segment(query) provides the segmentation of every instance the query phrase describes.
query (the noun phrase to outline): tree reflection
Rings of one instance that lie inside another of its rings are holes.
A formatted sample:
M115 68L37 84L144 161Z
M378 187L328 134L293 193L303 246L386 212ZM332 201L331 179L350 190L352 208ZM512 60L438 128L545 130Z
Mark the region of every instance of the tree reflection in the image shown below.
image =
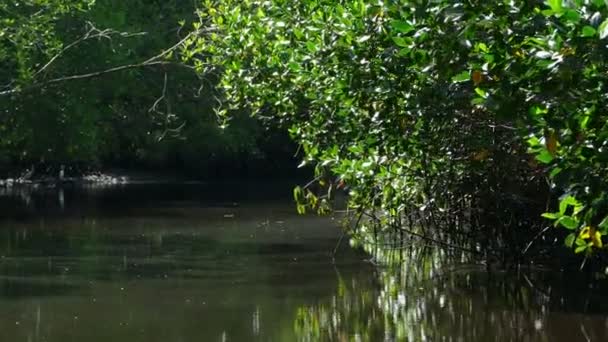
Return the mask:
M490 273L479 267L462 264L447 263L448 260L459 260L452 254L443 251L411 251L405 252L392 250L374 257L378 260L390 261L388 266L379 267L373 276L362 273L351 279L339 278L338 290L332 300L299 309L295 321L296 332L302 341L539 341L608 340L608 331L605 316L591 314L608 312L601 289L588 290L584 287L584 281L578 282L570 277L548 272Z

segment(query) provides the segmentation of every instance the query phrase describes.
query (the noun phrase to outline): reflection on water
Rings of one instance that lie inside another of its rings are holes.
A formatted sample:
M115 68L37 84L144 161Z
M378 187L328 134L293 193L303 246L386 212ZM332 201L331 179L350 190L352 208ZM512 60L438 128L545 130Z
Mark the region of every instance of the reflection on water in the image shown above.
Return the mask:
M481 267L461 265L446 267L448 260L459 260L455 256L436 251L425 255L413 252L399 256L404 262L398 266L378 268L374 277L340 277L338 292L331 300L311 306L303 307L299 310L296 327L302 341L344 341L348 340L365 341L608 341L608 285L605 279L597 279L593 289L589 287L586 279L577 279L577 275L567 275L556 272L540 271L522 271L514 273L488 273Z
M240 184L211 186L194 184L141 184L102 189L63 189L41 189L0 194L0 341L118 341L510 341L608 341L607 303L604 279L594 288L587 287L584 279L545 272L522 272L513 275L485 273L474 267L451 266L459 256L444 253L426 254L398 254L406 261L399 267L373 267L367 255L344 247L332 262L331 254L341 234L330 218L294 215L289 185Z
M0 341L288 341L296 339L292 323L298 308L331 298L336 289L338 268L347 273L369 267L352 251L339 256L333 265L330 254L340 234L335 222L327 218L297 216L290 199L290 185L274 187L252 184L207 186L203 184L140 184L92 191L43 189L32 192L21 189L2 198L0 229Z

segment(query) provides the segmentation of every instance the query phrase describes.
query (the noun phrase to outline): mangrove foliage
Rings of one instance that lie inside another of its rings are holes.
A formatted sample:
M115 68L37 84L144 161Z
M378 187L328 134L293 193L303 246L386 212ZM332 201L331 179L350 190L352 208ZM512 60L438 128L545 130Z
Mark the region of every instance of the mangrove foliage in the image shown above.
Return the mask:
M608 9L604 0L490 1L359 1L322 0L222 1L204 0L197 12L199 19L193 27L197 33L182 46L181 57L205 77L217 77L222 99L219 114L228 122L238 110L250 110L257 118L284 126L301 147L304 164L314 166L316 182L294 191L299 211L328 210L333 192L342 188L349 189L348 209L355 217L352 233L355 237L390 233L389 241L398 244L411 237L450 247L456 245L482 255L517 262L533 251L544 254L563 245L586 258L603 256L605 236L608 232L607 149L608 127L606 109Z

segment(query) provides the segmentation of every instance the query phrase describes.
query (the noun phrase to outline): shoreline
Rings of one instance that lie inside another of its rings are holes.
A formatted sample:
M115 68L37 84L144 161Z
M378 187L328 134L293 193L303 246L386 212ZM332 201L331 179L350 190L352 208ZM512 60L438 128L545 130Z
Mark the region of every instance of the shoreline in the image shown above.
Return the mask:
M131 180L126 176L117 176L105 173L92 173L81 176L73 177L55 177L45 176L28 179L23 177L15 178L6 178L0 179L0 188L27 187L47 186L50 187L58 187L70 185L87 185L91 184L108 185L115 185L126 184Z

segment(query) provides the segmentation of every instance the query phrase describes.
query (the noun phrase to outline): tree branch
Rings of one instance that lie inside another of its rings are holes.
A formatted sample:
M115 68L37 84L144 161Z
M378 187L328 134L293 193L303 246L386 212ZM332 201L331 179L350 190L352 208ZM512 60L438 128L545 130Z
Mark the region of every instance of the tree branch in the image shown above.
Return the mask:
M130 37L135 36L146 35L146 32L131 33L125 32L120 32L109 29L100 30L95 27L91 22L87 22L89 29L83 36L73 42L69 44L60 51L54 56L40 69L34 73L34 77L38 76L38 75L44 71L51 65L68 50L87 40L97 38L104 38L111 39L111 35L119 35L123 37Z
M0 91L0 96L6 96L13 95L18 93L52 84L73 80L92 78L129 69L160 65L174 65L190 69L194 69L193 67L180 63L171 62L163 59L168 55L176 50L186 42L191 37L200 33L200 30L191 32L178 42L169 48L157 55L151 57L141 62L117 66L108 69L87 73L59 77L31 84L23 88L14 88L3 91ZM91 23L92 28L82 37L67 46L50 60L35 74L35 76L39 74L47 68L69 49L70 49L87 39L95 37L109 37L109 33L115 33L115 31L109 30L98 31ZM126 33L118 33L124 36L130 34Z

